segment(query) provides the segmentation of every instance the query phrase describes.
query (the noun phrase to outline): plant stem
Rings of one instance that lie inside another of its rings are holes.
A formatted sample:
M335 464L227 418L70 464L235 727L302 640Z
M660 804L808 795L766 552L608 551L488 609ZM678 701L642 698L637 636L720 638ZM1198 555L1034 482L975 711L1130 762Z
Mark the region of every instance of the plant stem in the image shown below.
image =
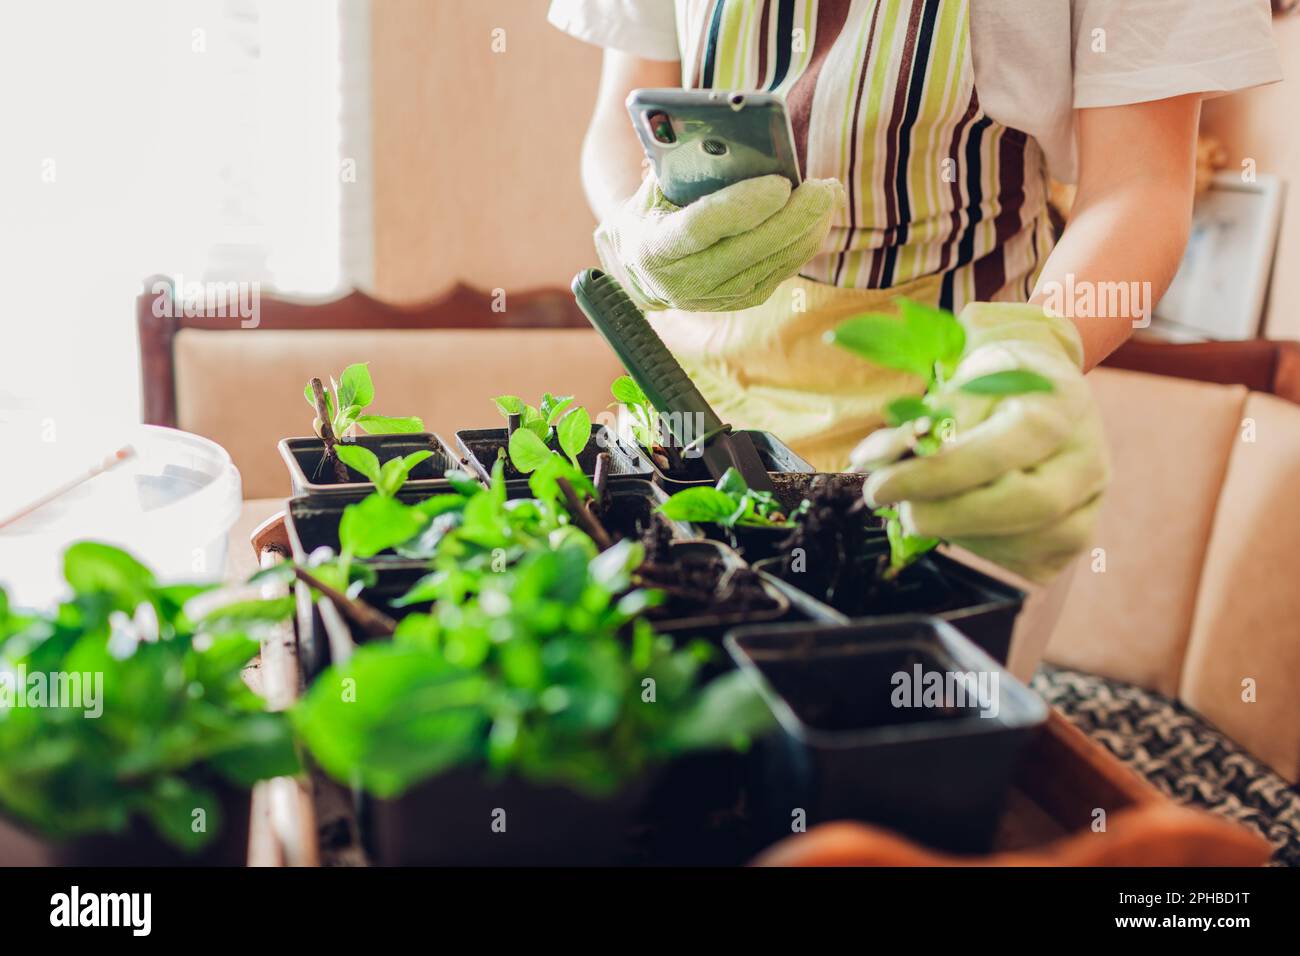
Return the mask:
M511 436L517 431L521 424L522 417L520 413L510 413L507 417L507 437Z
M579 527L591 537L601 551L609 549L613 543L611 536L596 517L582 503L567 478L559 477L555 481L564 496L569 512Z
M386 614L359 598L353 598L324 583L314 575L299 566L293 568L296 577L313 589L319 592L337 606L342 614L359 627L369 636L377 637L392 635L396 630L397 622Z
M338 439L334 432L323 385L320 378L314 376L310 382L317 415L321 423L320 431L325 450L324 454L325 460L332 460L336 482L347 483L351 480L346 467L337 454L336 447Z

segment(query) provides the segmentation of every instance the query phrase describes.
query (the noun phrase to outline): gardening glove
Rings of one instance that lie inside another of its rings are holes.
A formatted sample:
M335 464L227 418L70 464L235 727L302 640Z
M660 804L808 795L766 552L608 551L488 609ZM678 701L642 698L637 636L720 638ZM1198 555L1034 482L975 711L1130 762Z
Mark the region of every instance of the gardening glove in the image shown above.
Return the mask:
M939 391L933 406L951 410L956 428L932 455L900 459L913 444L917 421L871 434L851 453L853 470L870 472L863 493L871 506L896 505L905 533L949 541L1038 582L1046 582L1087 545L1110 472L1099 414L1082 374L1082 345L1073 323L1030 304L975 303L967 306L958 318L966 333L966 344L952 378ZM1015 369L1036 373L1051 382L1052 390L995 396L961 392L961 384L992 373Z
M649 175L633 197L625 202L595 231L595 245L603 266L643 311L674 309L697 312L734 311L759 305L818 252L829 231L832 217L844 202L844 189L836 179L809 180L794 189L784 176L770 175L739 181L681 208L666 200L654 176Z

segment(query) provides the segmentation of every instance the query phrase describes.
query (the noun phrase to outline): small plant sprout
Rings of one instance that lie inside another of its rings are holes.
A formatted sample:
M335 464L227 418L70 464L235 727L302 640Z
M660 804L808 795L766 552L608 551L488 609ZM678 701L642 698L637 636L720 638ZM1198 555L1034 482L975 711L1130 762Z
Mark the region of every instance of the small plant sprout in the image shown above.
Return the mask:
M670 435L667 442L663 441L665 434L660 413L654 406L639 385L630 376L624 375L616 379L611 385L611 393L618 403L627 408L631 418L631 428L633 439L660 467L676 470L682 468L681 451L674 445Z
M346 444L337 446L336 451L342 461L374 483L377 494L391 498L398 492L416 466L433 455L430 450L421 450L381 463L374 453L361 445Z
M547 392L538 406L527 405L518 396L504 395L494 398L497 408L507 420L509 427L514 426L509 435L508 448L511 462L520 473L531 474L551 458L563 455L578 470L578 458L590 439L593 428L589 413L582 406L575 406L573 396L555 396ZM552 440L559 445L558 453L551 446Z
M675 493L659 509L668 519L700 523L713 523L729 529L739 527L789 527L795 523L795 518L807 509L809 503L804 500L792 515L786 515L771 493L750 489L740 474L733 468L728 468L714 487L694 487Z
M965 329L951 312L899 298L897 315L870 313L850 318L826 334L826 340L876 364L914 374L926 384L923 394L901 396L887 403L884 410L886 424L891 427L912 426L906 454L923 457L936 453L956 431L954 414L943 402L950 390L945 389L956 370L966 345ZM884 519L891 551L884 577L891 579L940 543L938 539L905 534L896 508L879 508L874 514ZM1030 370L1010 369L984 375L961 383L957 390L971 395L1002 396L1032 392L1051 392L1051 381Z
M370 434L422 433L424 425L419 416L397 417L369 414L364 411L374 402L375 390L366 363L355 363L346 367L338 380L330 379L331 388L327 391L320 378L312 378L305 387L304 396L316 413L313 423L313 431L321 437L325 445L324 461L333 461L336 481L347 482L349 477L336 451L349 436L354 426Z

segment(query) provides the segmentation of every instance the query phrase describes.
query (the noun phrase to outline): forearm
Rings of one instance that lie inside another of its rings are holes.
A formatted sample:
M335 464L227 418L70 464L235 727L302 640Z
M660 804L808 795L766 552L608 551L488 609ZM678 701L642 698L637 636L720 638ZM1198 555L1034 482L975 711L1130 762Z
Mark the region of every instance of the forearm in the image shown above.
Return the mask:
M1194 195L1196 140L1200 111L1200 95L1194 94L1152 102L1078 111L1080 186L1065 232L1045 265L1031 301L1070 317L1078 328L1084 346L1085 370L1095 366L1128 338L1134 327L1144 325L1176 274L1188 239Z
M1031 301L1072 318L1084 345L1085 369L1094 367L1126 340L1135 328L1144 326L1177 272L1190 231L1191 189L1156 178L1132 180L1095 197L1079 196L1064 234L1043 269Z
M583 145L581 163L583 185L590 206L598 219L604 221L616 206L636 192L642 181L644 154L626 111L625 100L631 91L638 88L671 87L680 84L680 63L648 60L615 50L606 50L603 58L601 76L595 107Z

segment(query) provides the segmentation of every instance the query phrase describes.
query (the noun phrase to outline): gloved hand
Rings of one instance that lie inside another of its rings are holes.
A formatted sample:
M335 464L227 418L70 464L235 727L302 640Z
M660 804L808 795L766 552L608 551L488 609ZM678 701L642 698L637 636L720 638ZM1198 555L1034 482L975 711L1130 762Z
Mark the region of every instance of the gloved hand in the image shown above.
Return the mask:
M1099 414L1082 374L1082 344L1070 320L1049 315L1036 305L974 302L958 316L966 332L966 346L953 376L940 390L936 404L953 411L956 433L931 455L898 460L909 445L916 422L874 432L851 453L853 470L870 472L863 493L872 506L896 505L905 533L942 538L1038 582L1046 582L1087 544L1110 472ZM1053 390L992 397L961 392L961 383L1010 368L1035 372L1052 382Z
M596 229L595 244L603 266L643 310L732 311L753 307L767 300L774 290L816 254L827 235L834 212L844 203L844 187L836 180L809 180L792 190L789 180L774 174L737 182L680 208L664 197L652 174L644 180L638 192Z

